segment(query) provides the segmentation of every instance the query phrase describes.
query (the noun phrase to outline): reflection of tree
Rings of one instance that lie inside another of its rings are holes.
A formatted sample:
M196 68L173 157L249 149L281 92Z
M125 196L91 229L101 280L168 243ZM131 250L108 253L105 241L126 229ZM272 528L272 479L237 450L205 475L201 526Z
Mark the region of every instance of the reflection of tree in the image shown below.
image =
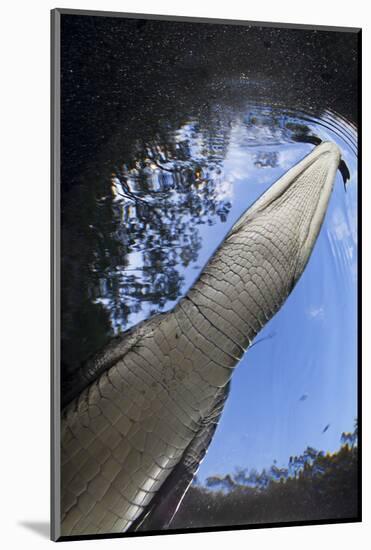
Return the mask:
M68 378L81 363L101 348L115 332L126 329L133 314L139 315L144 307L143 316L148 316L162 309L168 301L175 301L180 295L184 279L182 270L197 259L201 245L200 225L226 221L231 205L228 199L220 193L223 160L228 140L228 126L209 121L207 130L201 130L196 123L185 124L178 130L168 129L155 133L155 138L138 141L111 175L88 172L79 186L64 195L62 223L62 374Z
M207 479L206 486L202 486L199 481L191 487L171 525L172 528L261 523L289 521L304 521L318 519L355 518L357 514L357 473L358 455L356 426L353 433L343 433L341 439L342 446L336 453L330 454L308 447L301 456L291 457L287 468L278 468L274 462L270 469L259 472L255 470L237 469L235 475L213 476Z
M214 127L212 132L204 132L195 124L185 124L178 132L170 132L157 136L154 142L139 143L133 158L121 166L112 177L112 188L114 196L113 215L119 222L118 229L111 237L128 244L126 264L121 270L115 262L105 274L105 284L101 289L99 300L109 306L113 327L125 329L130 313L139 311L145 303L150 304L152 313L162 308L168 300L175 300L180 296L183 279L181 267L186 267L197 259L202 244L198 226L202 224L213 225L217 219L225 222L232 203L220 196L219 189L222 176L221 167L226 148L227 132L221 140ZM126 305L125 316L122 310L121 303ZM214 144L214 131L217 136Z

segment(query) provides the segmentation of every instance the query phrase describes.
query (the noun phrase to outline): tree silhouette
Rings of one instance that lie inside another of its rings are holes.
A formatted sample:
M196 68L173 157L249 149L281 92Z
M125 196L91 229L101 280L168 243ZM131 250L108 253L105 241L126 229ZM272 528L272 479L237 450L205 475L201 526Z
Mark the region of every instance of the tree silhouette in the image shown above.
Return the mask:
M277 522L356 518L358 513L358 469L357 423L353 432L342 434L340 450L332 454L309 447L300 456L290 457L288 468L278 468L274 462L269 470L264 469L260 471L237 468L235 473L224 476L215 475L208 478L204 486L198 481L190 487L170 527L171 528L204 527L222 525L247 525L257 523L270 523Z

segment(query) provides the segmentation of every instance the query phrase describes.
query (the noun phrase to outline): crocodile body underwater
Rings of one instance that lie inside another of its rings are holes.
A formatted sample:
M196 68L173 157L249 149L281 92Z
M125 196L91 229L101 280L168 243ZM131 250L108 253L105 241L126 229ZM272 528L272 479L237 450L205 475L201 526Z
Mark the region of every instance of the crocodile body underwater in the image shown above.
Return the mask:
M312 252L326 212L340 161L340 151L334 143L323 142L271 186L238 220L207 264L195 284L170 312L158 315L116 338L93 360L81 367L74 390L62 412L61 424L61 536L162 529L169 525L207 450L221 415L235 367L257 334L282 306L303 272Z

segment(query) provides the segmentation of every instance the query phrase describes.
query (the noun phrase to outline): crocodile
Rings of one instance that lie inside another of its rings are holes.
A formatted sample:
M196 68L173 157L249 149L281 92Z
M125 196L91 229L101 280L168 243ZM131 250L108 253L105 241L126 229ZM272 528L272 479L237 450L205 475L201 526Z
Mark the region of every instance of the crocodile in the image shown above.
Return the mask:
M322 142L287 172L253 203L234 225L208 262L191 288L172 310L157 315L112 340L98 355L81 367L61 415L61 535L65 536L157 530L168 527L208 448L223 410L235 367L258 333L284 304L306 267L324 219L341 158L340 149L332 142Z

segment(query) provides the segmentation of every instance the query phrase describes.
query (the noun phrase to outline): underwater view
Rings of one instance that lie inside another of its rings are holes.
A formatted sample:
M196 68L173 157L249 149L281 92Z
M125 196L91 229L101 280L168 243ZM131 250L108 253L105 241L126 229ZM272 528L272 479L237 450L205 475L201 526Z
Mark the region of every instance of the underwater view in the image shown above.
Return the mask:
M75 435L71 413L92 397L91 380L106 376L128 349L115 353L115 343L135 336L152 319L168 319L202 282L244 213L288 171L326 142L334 143L342 158L335 167L333 189L310 257L285 297L242 347L230 378L216 387L225 390L217 409L200 416L214 425L191 454L195 461L176 502L168 502L164 487L175 495L183 479L178 466L189 462L187 451L170 456L168 477L152 489L154 501L144 497L126 522L119 523L118 498L101 515L109 520L76 517L64 535L167 529L183 529L357 518L358 506L357 210L357 34L349 33L257 27L64 15L62 19L61 292L61 389L62 415ZM275 235L278 248L290 250L280 226ZM153 370L161 363L158 348L148 360ZM63 459L61 475L69 475L66 487L80 487L72 473L64 474ZM238 332L243 332L243 323L230 322L227 315L224 322ZM234 282L234 264L227 258L225 271ZM155 401L144 392L143 407ZM223 349L222 340L212 340L214 349ZM169 399L179 399L168 382ZM146 446L138 447L143 466ZM107 443L117 461L116 445ZM213 315L213 293L208 306Z

